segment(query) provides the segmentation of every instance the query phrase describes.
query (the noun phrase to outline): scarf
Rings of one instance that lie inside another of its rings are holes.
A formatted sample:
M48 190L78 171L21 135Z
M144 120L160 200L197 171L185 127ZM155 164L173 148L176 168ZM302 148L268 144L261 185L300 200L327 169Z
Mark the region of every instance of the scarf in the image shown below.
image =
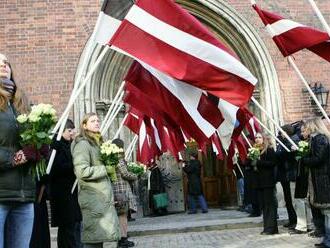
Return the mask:
M6 91L11 95L9 96L13 96L15 94L16 90L16 86L14 82L9 79L5 78L1 78L0 80L0 84L4 89Z
M102 137L100 132L94 133L95 132L86 131L86 133L90 139L94 142L95 142L96 145L100 146L103 141Z

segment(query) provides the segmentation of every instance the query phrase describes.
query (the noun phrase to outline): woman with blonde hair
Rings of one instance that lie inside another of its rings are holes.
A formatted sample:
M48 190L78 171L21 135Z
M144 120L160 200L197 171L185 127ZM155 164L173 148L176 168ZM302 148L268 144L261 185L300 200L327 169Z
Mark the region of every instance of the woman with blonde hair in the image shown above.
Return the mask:
M320 118L314 118L304 122L301 128L301 132L304 138L309 141L309 154L301 159L301 163L308 171L308 188L309 200L312 206L320 210L325 217L325 235L321 244L315 244L319 247L330 247L330 172L330 134L325 125Z
M114 198L111 183L105 166L100 159L100 146L102 142L102 137L100 133L100 122L98 116L94 113L90 113L85 115L81 123L80 129L80 133L72 143L71 148L75 174L78 180L79 191L78 192L78 200L81 210L83 218L82 242L85 248L102 248L104 242L110 242L111 247L117 247L117 242L120 238L119 222L114 204Z
M29 172L29 167L31 164L28 158L24 153L19 143L19 125L16 119L18 114L26 113L29 107L26 99L17 88L10 63L5 55L0 53L0 146L0 247L7 247L24 248L29 247L32 231L34 215L33 204L35 196L35 185L34 180Z
M274 197L275 191L276 180L275 173L275 152L272 146L270 138L258 132L255 136L255 142L254 147L257 147L260 151L260 158L256 160L249 160L248 165L254 169L253 183L252 187L254 187L257 191L260 206L261 206L263 214L263 231L260 233L263 235L270 235L278 233L277 219L277 204L275 196Z

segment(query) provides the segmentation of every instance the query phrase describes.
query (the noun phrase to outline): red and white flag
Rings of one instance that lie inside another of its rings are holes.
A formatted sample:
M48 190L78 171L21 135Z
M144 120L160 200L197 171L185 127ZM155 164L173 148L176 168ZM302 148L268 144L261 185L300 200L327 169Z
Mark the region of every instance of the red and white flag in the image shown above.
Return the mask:
M277 46L281 52L285 57L303 49L307 49L311 51L326 60L330 62L330 39L329 35L325 32L320 31L316 29L304 25L282 17L276 14L261 9L256 5L252 5L265 25L268 32L269 32Z
M210 102L200 89L187 84L177 82L171 78L151 68L147 68L151 71L147 70L135 61L132 65L125 79L125 81L138 88L141 94L145 94L148 99L148 104L157 106L158 109L168 114L168 116L190 136L196 140L201 145L204 143L208 142L208 138L213 134L223 121L222 115L219 109ZM205 105L209 106L206 108L203 106ZM157 80L159 77L162 81ZM141 102L141 106L145 103ZM128 95L125 99L130 97ZM157 79L154 75L157 75ZM147 108L147 106L142 108Z
M185 10L171 0L154 1L146 0L138 0L128 13L115 34L108 44L114 49L127 54L137 60L141 61L171 77L206 91L228 102L237 106L244 106L249 100L256 84L257 80L250 72L236 57L234 53L217 40L213 34L209 31L194 17Z
M144 115L149 117L151 126L155 137L151 139L157 146L162 152L170 151L173 156L178 160L178 153L184 149L184 144L185 140L182 133L181 128L173 121L169 115L158 108L157 103L153 102L152 98L145 94L133 85L128 82L127 81L125 87L126 91L126 95L124 99L125 102L131 105L128 116L126 120L125 125L129 127L133 131L138 134L137 126L139 126L138 121L138 116Z
M133 4L131 0L104 0L96 23L94 31L95 35L95 41L102 45L106 45L113 35L117 30L121 24L121 20L124 18L128 11L132 6Z

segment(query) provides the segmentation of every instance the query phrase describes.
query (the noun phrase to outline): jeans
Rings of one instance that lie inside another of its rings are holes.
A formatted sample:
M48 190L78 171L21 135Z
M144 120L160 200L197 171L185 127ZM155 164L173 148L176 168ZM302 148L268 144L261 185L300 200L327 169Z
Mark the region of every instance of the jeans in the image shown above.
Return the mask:
M325 218L325 234L323 239L322 242L323 243L328 247L330 247L330 210L328 209L324 209L326 210L322 210L322 214L324 214Z
M238 200L238 204L239 206L243 206L244 204L244 178L241 178L237 180L237 184Z
M192 195L188 195L189 207L191 212L196 212L196 205L195 201L197 197L197 200L198 198L199 204L203 212L207 212L208 210L207 204L203 195L197 195L199 196Z
M14 202L10 203L0 203L0 248L29 248L30 239L32 234L33 223L34 217L34 210L33 203L19 203Z

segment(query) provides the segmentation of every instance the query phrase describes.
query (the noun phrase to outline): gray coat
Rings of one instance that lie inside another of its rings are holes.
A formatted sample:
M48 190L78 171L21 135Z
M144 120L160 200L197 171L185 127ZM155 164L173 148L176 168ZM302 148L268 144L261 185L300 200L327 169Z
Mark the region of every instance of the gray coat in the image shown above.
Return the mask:
M78 180L78 199L83 218L83 222L82 243L96 243L120 240L120 234L118 218L114 205L114 201L112 187L104 165L100 160L100 150L98 146L90 142L85 138L78 137L71 145L72 154L75 174Z
M29 163L23 164L16 167L13 166L13 158L15 153L20 149L19 142L19 128L18 123L16 120L16 112L13 106L10 104L6 111L0 111L0 202L8 201L19 202L33 202L35 197L35 182L28 170L30 167Z

